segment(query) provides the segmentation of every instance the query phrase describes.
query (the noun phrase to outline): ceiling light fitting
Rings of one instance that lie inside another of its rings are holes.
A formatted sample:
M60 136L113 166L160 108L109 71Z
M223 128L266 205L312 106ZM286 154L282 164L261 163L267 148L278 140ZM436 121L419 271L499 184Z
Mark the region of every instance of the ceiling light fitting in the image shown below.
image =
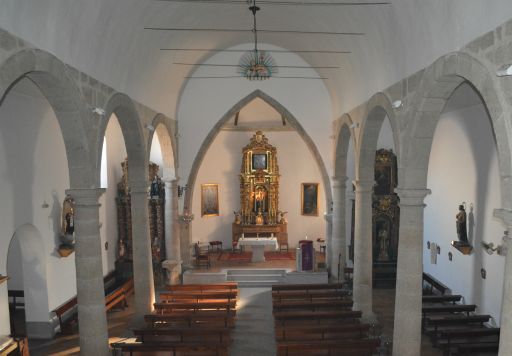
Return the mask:
M277 74L278 72L277 66L274 59L269 54L264 51L258 50L256 13L261 9L256 4L256 0L252 0L252 4L249 9L253 15L253 27L252 31L254 35L254 50L248 51L242 55L238 65L238 73L250 80L265 80L270 78L273 74Z
M505 64L498 68L497 72L496 70L496 74L498 77L511 76L512 76L512 64Z

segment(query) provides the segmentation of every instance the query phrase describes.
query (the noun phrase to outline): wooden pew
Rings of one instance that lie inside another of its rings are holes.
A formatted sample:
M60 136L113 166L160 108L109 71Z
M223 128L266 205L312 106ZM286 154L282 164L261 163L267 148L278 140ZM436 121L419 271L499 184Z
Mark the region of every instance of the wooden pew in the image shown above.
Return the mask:
M422 298L422 303L437 303L450 302L454 304L457 302L461 301L462 297L461 295L423 295Z
M438 295L439 294L443 295L450 291L450 290L447 286L443 284L428 273L423 273L423 282L426 282L428 285L427 291L430 295L434 294L434 290L436 290Z
M302 341L281 341L277 343L277 356L289 356L318 355L320 350L328 353L328 355L351 355L370 356L375 353L380 344L380 339L361 339L359 340L340 340Z
M306 291L296 290L291 291L277 291L272 293L272 297L274 301L284 300L289 299L300 299L309 300L329 298L330 299L344 299L350 296L350 291L346 290L310 290Z
M198 292L207 291L213 291L234 290L238 290L238 282L223 282L225 283L213 284L191 284L179 285L167 286L167 291L194 291Z
M362 316L361 311L295 311L291 312L288 311L284 312L275 312L274 315L276 326L283 326L293 324L311 324L353 322Z
M188 310L192 311L211 310L215 310L236 311L236 300L230 300L226 299L222 300L214 300L206 299L204 300L186 300L174 301L162 303L154 303L155 312L159 314L164 314L176 311Z
M162 302L183 300L184 299L194 300L207 299L219 299L236 300L238 297L238 293L235 291L213 291L211 292L207 291L203 292L183 291L184 292L174 293L166 292L160 293L160 299Z
M143 343L152 342L189 342L196 341L217 342L223 345L229 345L231 341L230 336L230 329L225 327L224 328L218 327L195 327L168 328L161 328L141 329L133 330L134 335Z
M219 343L193 342L165 342L151 343L129 342L117 342L109 344L115 350L120 350L124 354L126 351L130 356L135 355L148 355L148 353L163 352L170 352L171 355L176 356L194 356L196 355L205 356L209 355L214 356L228 356L228 346Z
M233 312L217 311L200 311L198 312L175 312L171 314L165 314L161 315L157 314L151 314L145 315L144 319L148 326L152 328L159 327L184 326L193 327L206 327L218 325L218 326L223 327L234 328L235 316Z
M325 290L342 290L342 284L331 284L327 283L325 284L286 284L272 285L272 292L277 294L283 291L290 291L297 290L302 291Z
M432 327L432 330L426 330L428 332L436 334L440 327L455 326L462 326L462 327L476 324L483 325L483 323L487 322L491 319L490 315L449 315L447 316L437 316L425 317L423 322L424 328L428 327Z
M273 301L273 311L278 312L288 310L313 310L311 311L328 309L331 310L342 310L351 309L353 305L352 300L338 300L303 300L281 301Z
M78 324L77 296L75 296L64 303L54 310L53 311L58 318L60 327L60 332L63 334L72 334L74 325Z
M323 340L335 338L338 339L345 338L359 339L367 336L370 326L369 324L352 324L330 325L302 325L298 325L280 326L276 326L275 331L276 337L276 341L291 341L296 340L296 341L313 339L316 340Z
M467 355L475 353L479 354L482 353L487 353L491 352L493 353L497 353L499 349L499 342L467 342L455 345L452 345L447 352L450 355Z
M439 330L434 345L446 348L450 348L451 345L456 344L463 342L482 342L489 337L495 337L500 335L500 328L490 328L486 327L476 328L469 328L464 328ZM494 342L497 340L489 340Z

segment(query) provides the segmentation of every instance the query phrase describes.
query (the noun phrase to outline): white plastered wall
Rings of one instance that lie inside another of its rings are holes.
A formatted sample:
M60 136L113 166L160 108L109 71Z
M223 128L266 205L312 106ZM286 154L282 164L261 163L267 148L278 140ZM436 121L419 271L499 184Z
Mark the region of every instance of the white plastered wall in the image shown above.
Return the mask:
M193 212L195 218L192 224L192 241L204 241L221 240L225 248L231 246L232 224L234 220L233 210L240 210L240 182L239 177L242 161L242 148L248 144L253 132L244 132L221 131L207 153L199 172L194 189L193 204ZM279 209L288 212L286 216L288 223L288 240L290 248L296 247L299 240L304 239L306 234L310 240L319 237L325 237L325 199L323 183L318 167L314 159L303 140L296 132L264 132L270 143L277 148L277 156L280 173L279 204ZM220 216L210 217L201 217L201 185L207 183L219 183L219 200ZM319 216L302 216L300 211L301 197L301 184L306 182L319 183Z
M437 126L431 151L428 174L428 188L432 190L432 194L426 198L423 256L424 271L431 274L452 289L452 293L463 295L467 304L473 303L478 305L477 313L491 314L499 326L500 320L504 266L505 258L496 254L492 255L485 253L481 245L482 241L500 244L504 229L500 222L493 218L493 209L500 207L500 183L496 148L490 121L483 105L478 104L443 113ZM474 249L472 255L464 255L450 245L451 240L457 240L455 216L462 201L467 203L468 237ZM427 241L433 242L440 246L441 254L437 256L437 264L431 264L430 253L427 249ZM481 279L481 267L487 271L486 279ZM449 261L447 252L453 253L453 261Z
M106 153L106 157L107 181L108 182L105 193L100 198L101 207L100 208L100 222L101 226L100 230L102 242L102 253L103 271L104 275L115 269L115 263L117 251L118 230L117 221L117 208L116 203L117 191L117 185L121 180L123 174L121 164L127 156L124 139L122 133L117 117L114 113L109 121L105 133ZM108 249L105 249L105 242L108 242Z
M46 259L46 286L48 290L48 302L38 304L38 309L34 315L27 315L27 320L37 322L49 322L49 312L76 293L74 253L66 258L61 258L56 251L58 244L57 234L59 234L62 203L65 196L65 190L69 188L68 165L62 135L56 118L49 104L36 89L29 90L29 94L16 92L16 88L6 96L0 107L0 202L0 224L2 228L0 239L0 274L7 274L7 256L10 241L17 228L25 224L32 224L41 233ZM0 285L0 334L9 334L9 320L7 306L7 283ZM20 281L12 280L13 286L21 285ZM22 83L26 88L28 83ZM49 207L43 207L44 202ZM23 281L27 284L32 281Z

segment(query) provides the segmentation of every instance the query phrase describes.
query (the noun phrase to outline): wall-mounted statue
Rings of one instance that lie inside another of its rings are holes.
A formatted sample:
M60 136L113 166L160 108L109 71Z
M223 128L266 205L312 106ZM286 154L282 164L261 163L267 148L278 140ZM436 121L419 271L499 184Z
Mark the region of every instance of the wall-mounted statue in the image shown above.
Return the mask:
M469 243L467 233L467 217L466 212L464 208L464 205L459 205L459 211L456 215L456 227L457 235L459 240L459 244L465 245L469 245Z
M74 231L75 226L74 219L74 211L75 203L73 198L69 195L67 195L63 202L61 225L60 243L58 251L62 257L66 257L74 251L75 238Z

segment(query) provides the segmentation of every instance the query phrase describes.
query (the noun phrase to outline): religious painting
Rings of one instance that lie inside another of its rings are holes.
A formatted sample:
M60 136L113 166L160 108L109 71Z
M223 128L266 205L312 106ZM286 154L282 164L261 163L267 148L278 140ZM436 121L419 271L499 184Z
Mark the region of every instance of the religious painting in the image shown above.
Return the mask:
M311 216L318 216L318 189L319 183L302 183L302 187L301 212L302 215Z
M255 170L261 169L263 170L267 170L267 154L265 153L259 153L257 154L252 154L252 169Z
M375 170L375 179L376 185L375 183L374 191L375 195L387 195L391 194L392 189L391 182L391 166L383 166L377 167L376 165Z
M201 184L201 216L219 216L219 207L218 188L218 184Z

